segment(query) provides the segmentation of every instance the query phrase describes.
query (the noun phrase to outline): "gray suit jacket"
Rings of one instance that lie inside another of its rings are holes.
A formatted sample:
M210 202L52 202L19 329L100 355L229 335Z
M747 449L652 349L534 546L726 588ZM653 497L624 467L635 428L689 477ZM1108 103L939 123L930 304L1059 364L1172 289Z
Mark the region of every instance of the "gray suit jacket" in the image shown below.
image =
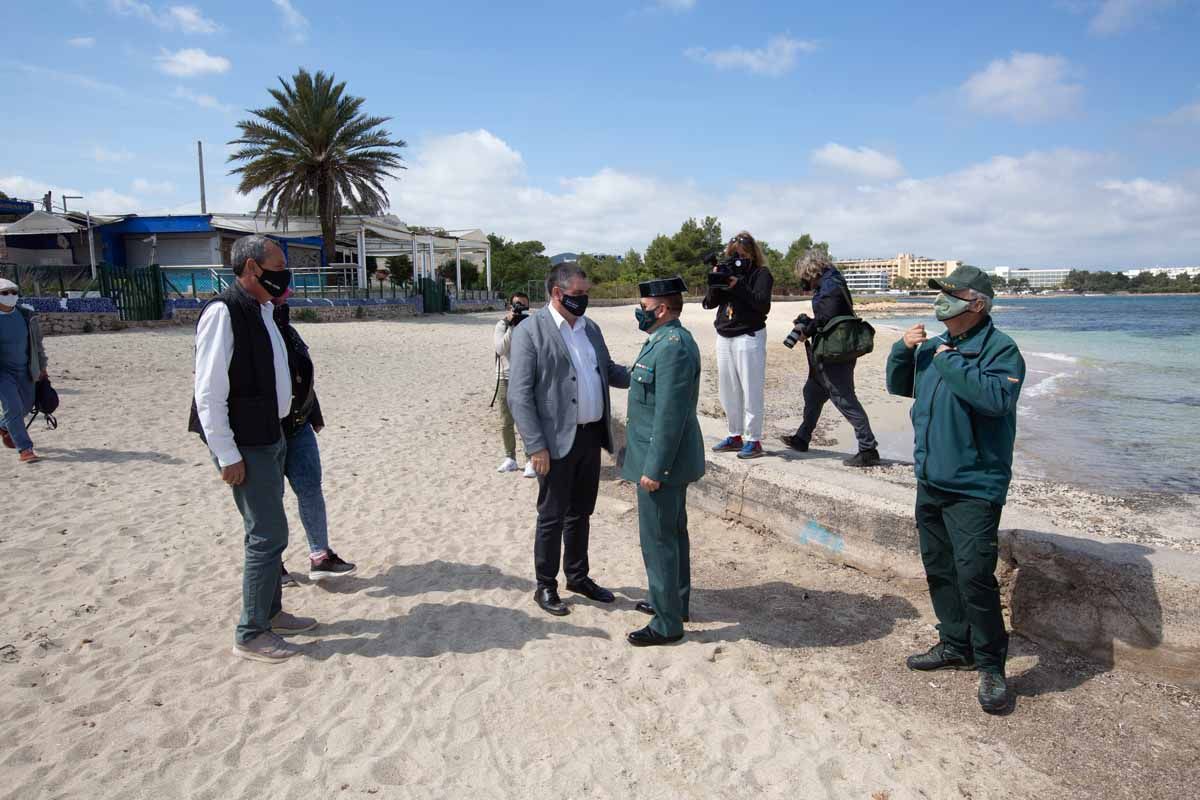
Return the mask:
M575 406L577 391L575 369L548 305L536 312L514 330L511 341L508 402L527 455L548 448L551 459L562 459L568 454L574 442L577 416ZM630 384L629 369L612 362L600 329L596 323L586 316L580 319L595 351L603 398L603 447L611 453L613 449L609 387L628 388Z

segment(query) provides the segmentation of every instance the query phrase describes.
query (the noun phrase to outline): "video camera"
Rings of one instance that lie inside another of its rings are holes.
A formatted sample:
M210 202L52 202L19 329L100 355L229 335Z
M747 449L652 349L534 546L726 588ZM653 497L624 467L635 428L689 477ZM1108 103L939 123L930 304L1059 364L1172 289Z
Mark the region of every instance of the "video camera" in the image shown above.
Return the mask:
M512 314L512 318L509 324L511 327L515 327L528 316L529 307L525 304L521 302L513 302L511 306Z
M792 331L788 334L783 343L787 347L792 350L804 335L804 330L813 320L806 314L800 314L794 321Z
M748 272L753 260L736 255L725 256L721 250L715 250L706 254L702 259L702 263L713 268L707 272L707 285L711 288L728 288L734 277L739 277Z

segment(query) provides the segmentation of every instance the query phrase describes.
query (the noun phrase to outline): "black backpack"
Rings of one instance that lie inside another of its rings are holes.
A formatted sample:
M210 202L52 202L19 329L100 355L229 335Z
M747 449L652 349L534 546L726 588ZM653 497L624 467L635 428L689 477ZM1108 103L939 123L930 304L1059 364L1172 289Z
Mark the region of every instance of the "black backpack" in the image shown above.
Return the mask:
M26 425L27 430L37 418L39 413L44 417L46 428L52 430L57 428L58 424L54 413L59 405L59 397L48 378L36 381L33 414Z

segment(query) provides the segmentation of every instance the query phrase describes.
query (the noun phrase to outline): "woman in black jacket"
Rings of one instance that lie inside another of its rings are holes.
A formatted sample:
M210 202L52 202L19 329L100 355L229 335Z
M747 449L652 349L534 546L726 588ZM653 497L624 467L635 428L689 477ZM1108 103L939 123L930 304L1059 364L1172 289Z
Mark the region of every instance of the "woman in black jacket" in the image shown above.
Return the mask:
M726 286L709 286L702 304L705 309L718 309L714 322L717 335L717 359L720 402L727 416L728 436L712 448L714 452L736 452L739 459L752 459L764 455L762 444L766 356L766 321L771 305L773 278L766 264L762 248L747 231L741 231L729 242L724 255L735 260L734 271Z
M853 427L858 443L858 454L842 461L846 466L863 467L874 466L880 462L877 444L865 411L855 393L854 372L857 360L841 363L825 363L813 358L812 338L832 318L853 314L852 301L843 276L835 267L825 248L812 248L794 265L803 290L813 292L812 302L813 316L803 328L804 345L809 367L809 374L803 389L804 407L802 424L793 435L781 437L785 444L801 453L806 451L825 402L830 400Z

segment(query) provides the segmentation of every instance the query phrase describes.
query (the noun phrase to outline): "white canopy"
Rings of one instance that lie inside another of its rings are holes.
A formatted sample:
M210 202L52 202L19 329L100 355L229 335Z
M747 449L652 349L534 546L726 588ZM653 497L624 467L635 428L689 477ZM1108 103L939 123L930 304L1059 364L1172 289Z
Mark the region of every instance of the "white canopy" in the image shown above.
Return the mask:
M80 231L81 227L58 215L40 210L35 210L14 223L0 224L0 236L43 235L69 235Z

